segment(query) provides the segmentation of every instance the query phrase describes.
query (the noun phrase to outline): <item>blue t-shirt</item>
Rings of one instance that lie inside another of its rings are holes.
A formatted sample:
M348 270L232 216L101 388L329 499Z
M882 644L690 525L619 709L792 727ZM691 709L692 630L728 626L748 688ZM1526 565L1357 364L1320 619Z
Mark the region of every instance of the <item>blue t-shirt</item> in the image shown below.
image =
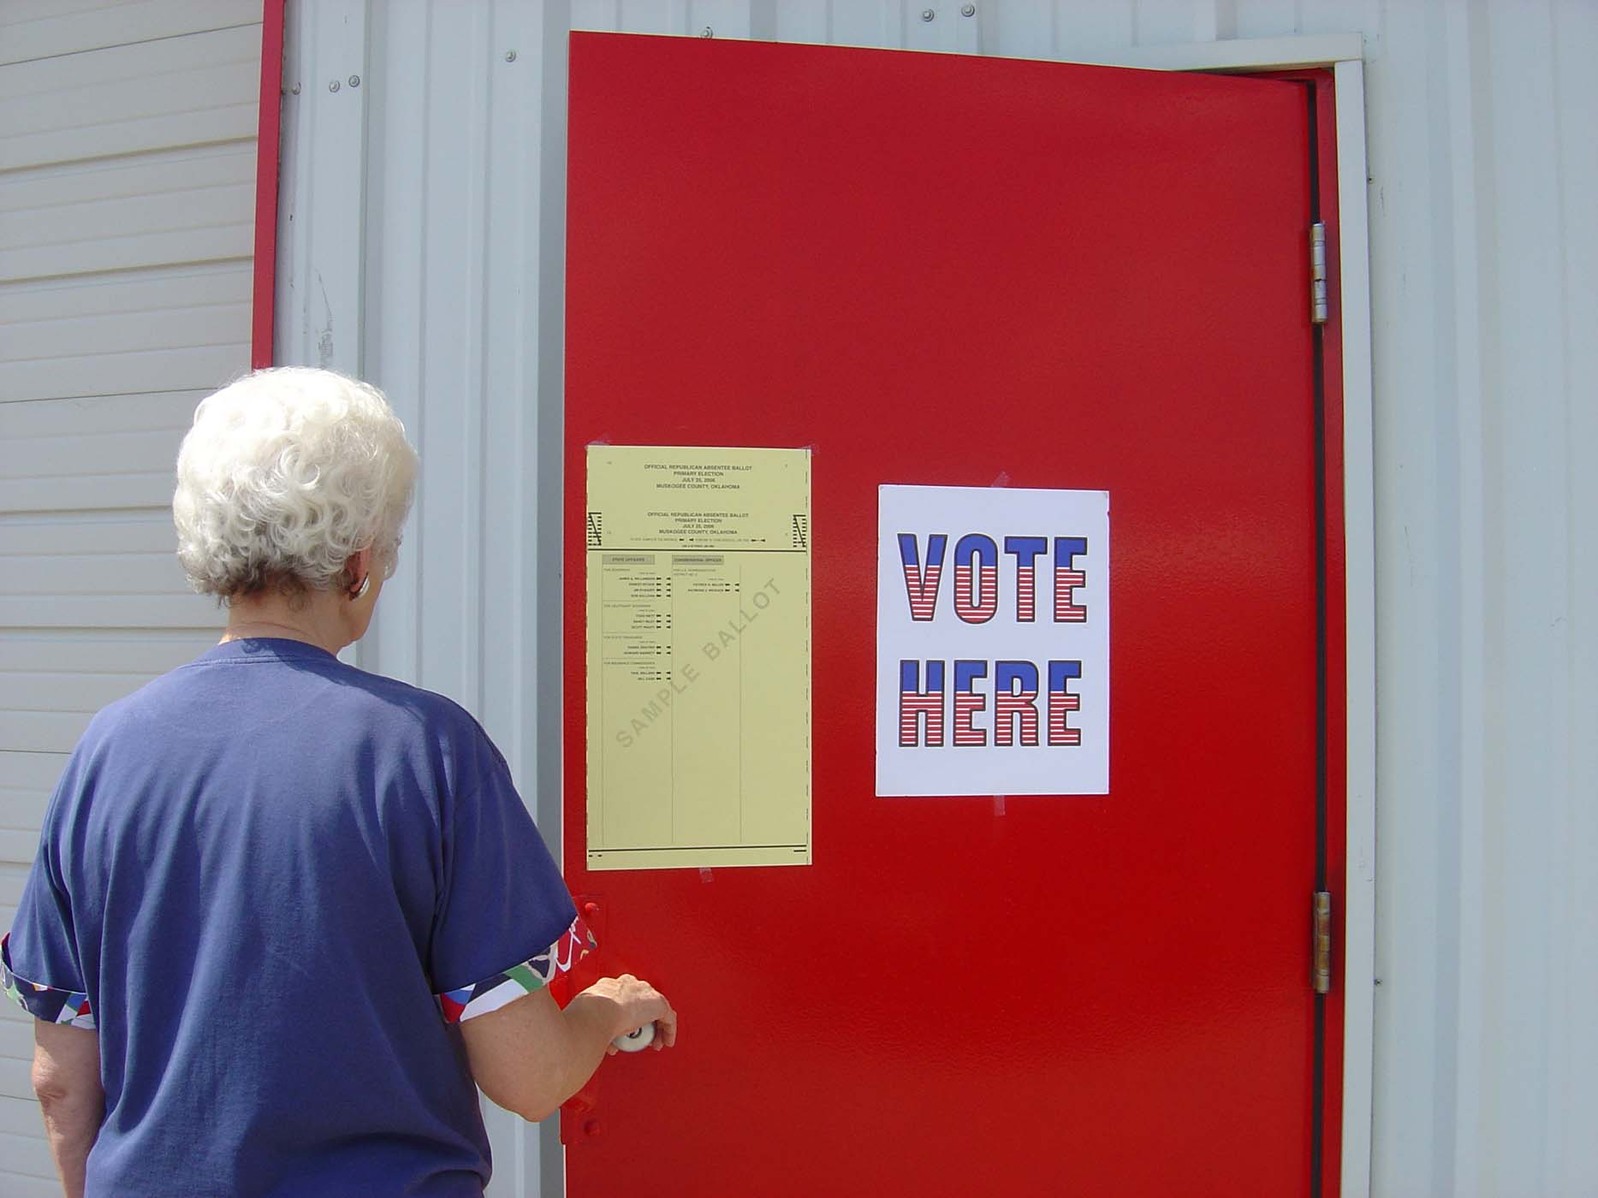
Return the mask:
M451 700L349 667L316 646L263 638L223 644L100 712L73 753L46 814L40 849L4 950L5 987L38 1017L98 1029L106 1117L87 1164L90 1195L479 1195L489 1176L489 1148L457 1023L544 985L590 944L555 865L512 784L505 762L477 723Z

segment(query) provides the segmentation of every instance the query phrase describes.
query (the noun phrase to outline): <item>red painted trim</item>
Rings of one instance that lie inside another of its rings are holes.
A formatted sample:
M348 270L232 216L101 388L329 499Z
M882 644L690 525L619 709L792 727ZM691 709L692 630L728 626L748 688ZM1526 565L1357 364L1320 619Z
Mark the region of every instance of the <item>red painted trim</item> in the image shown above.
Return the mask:
M281 119L281 87L286 0L263 0L261 73L259 107L253 275L251 344L251 368L258 369L273 364L276 251Z

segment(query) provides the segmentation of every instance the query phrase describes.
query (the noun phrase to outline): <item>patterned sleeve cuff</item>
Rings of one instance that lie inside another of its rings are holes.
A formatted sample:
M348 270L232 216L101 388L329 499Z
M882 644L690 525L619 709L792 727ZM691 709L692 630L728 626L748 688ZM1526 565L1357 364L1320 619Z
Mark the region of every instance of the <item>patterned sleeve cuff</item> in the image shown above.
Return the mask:
M498 1009L526 994L547 986L555 977L570 970L582 957L597 946L597 942L579 914L560 938L545 950L531 959L469 986L439 994L437 998L446 1023L458 1023Z
M9 932L0 941L0 983L6 995L18 1003L34 1017L43 1021L94 1030L95 1023L87 993L61 989L23 979L13 972L9 953Z

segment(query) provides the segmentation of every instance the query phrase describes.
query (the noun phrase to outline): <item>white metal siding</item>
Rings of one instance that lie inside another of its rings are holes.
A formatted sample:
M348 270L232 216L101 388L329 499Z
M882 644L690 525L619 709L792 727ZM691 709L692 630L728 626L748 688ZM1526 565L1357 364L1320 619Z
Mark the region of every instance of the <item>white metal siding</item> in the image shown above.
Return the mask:
M0 927L9 926L46 803L67 754L93 711L212 644L221 619L213 604L188 592L176 563L169 508L176 447L199 397L248 368L261 9L259 0L9 0L0 6L0 407ZM32 1022L11 1003L0 1003L0 1194L59 1194L28 1077Z
M363 372L391 390L420 442L424 472L404 569L391 585L365 663L455 695L481 714L537 800L548 833L558 815L559 464L565 34L568 28L759 38L1169 66L1197 43L1217 62L1245 39L1307 38L1352 33L1365 37L1374 380L1378 882L1372 1192L1386 1196L1598 1194L1598 1027L1586 1012L1598 987L1598 629L1598 559L1586 520L1598 507L1597 242L1589 215L1598 187L1598 104L1586 75L1598 55L1598 6L1584 0L978 0L971 18L947 0L573 0L569 2L301 0L291 7L291 79L304 87L285 112L290 157L281 263L279 357ZM495 1125L500 1193L535 1193L533 1146L505 1119ZM357 72L363 87L327 90Z

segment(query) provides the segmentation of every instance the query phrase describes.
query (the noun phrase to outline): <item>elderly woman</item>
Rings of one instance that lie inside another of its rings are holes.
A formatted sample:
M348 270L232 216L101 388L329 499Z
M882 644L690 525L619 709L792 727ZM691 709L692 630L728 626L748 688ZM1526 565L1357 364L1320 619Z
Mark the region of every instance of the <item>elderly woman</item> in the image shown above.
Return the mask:
M203 401L180 451L174 509L181 561L194 586L225 601L229 621L220 645L99 713L71 757L46 814L39 853L3 951L6 989L36 1016L35 1085L67 1192L113 1195L481 1195L491 1168L476 1090L532 1120L549 1114L588 1079L616 1038L651 1026L661 1047L675 1041L676 1016L658 991L630 976L603 979L560 1009L544 985L588 948L587 933L494 745L473 718L446 698L343 665L334 654L363 635L395 562L417 463L402 426L376 389L326 371L284 368L253 374Z

